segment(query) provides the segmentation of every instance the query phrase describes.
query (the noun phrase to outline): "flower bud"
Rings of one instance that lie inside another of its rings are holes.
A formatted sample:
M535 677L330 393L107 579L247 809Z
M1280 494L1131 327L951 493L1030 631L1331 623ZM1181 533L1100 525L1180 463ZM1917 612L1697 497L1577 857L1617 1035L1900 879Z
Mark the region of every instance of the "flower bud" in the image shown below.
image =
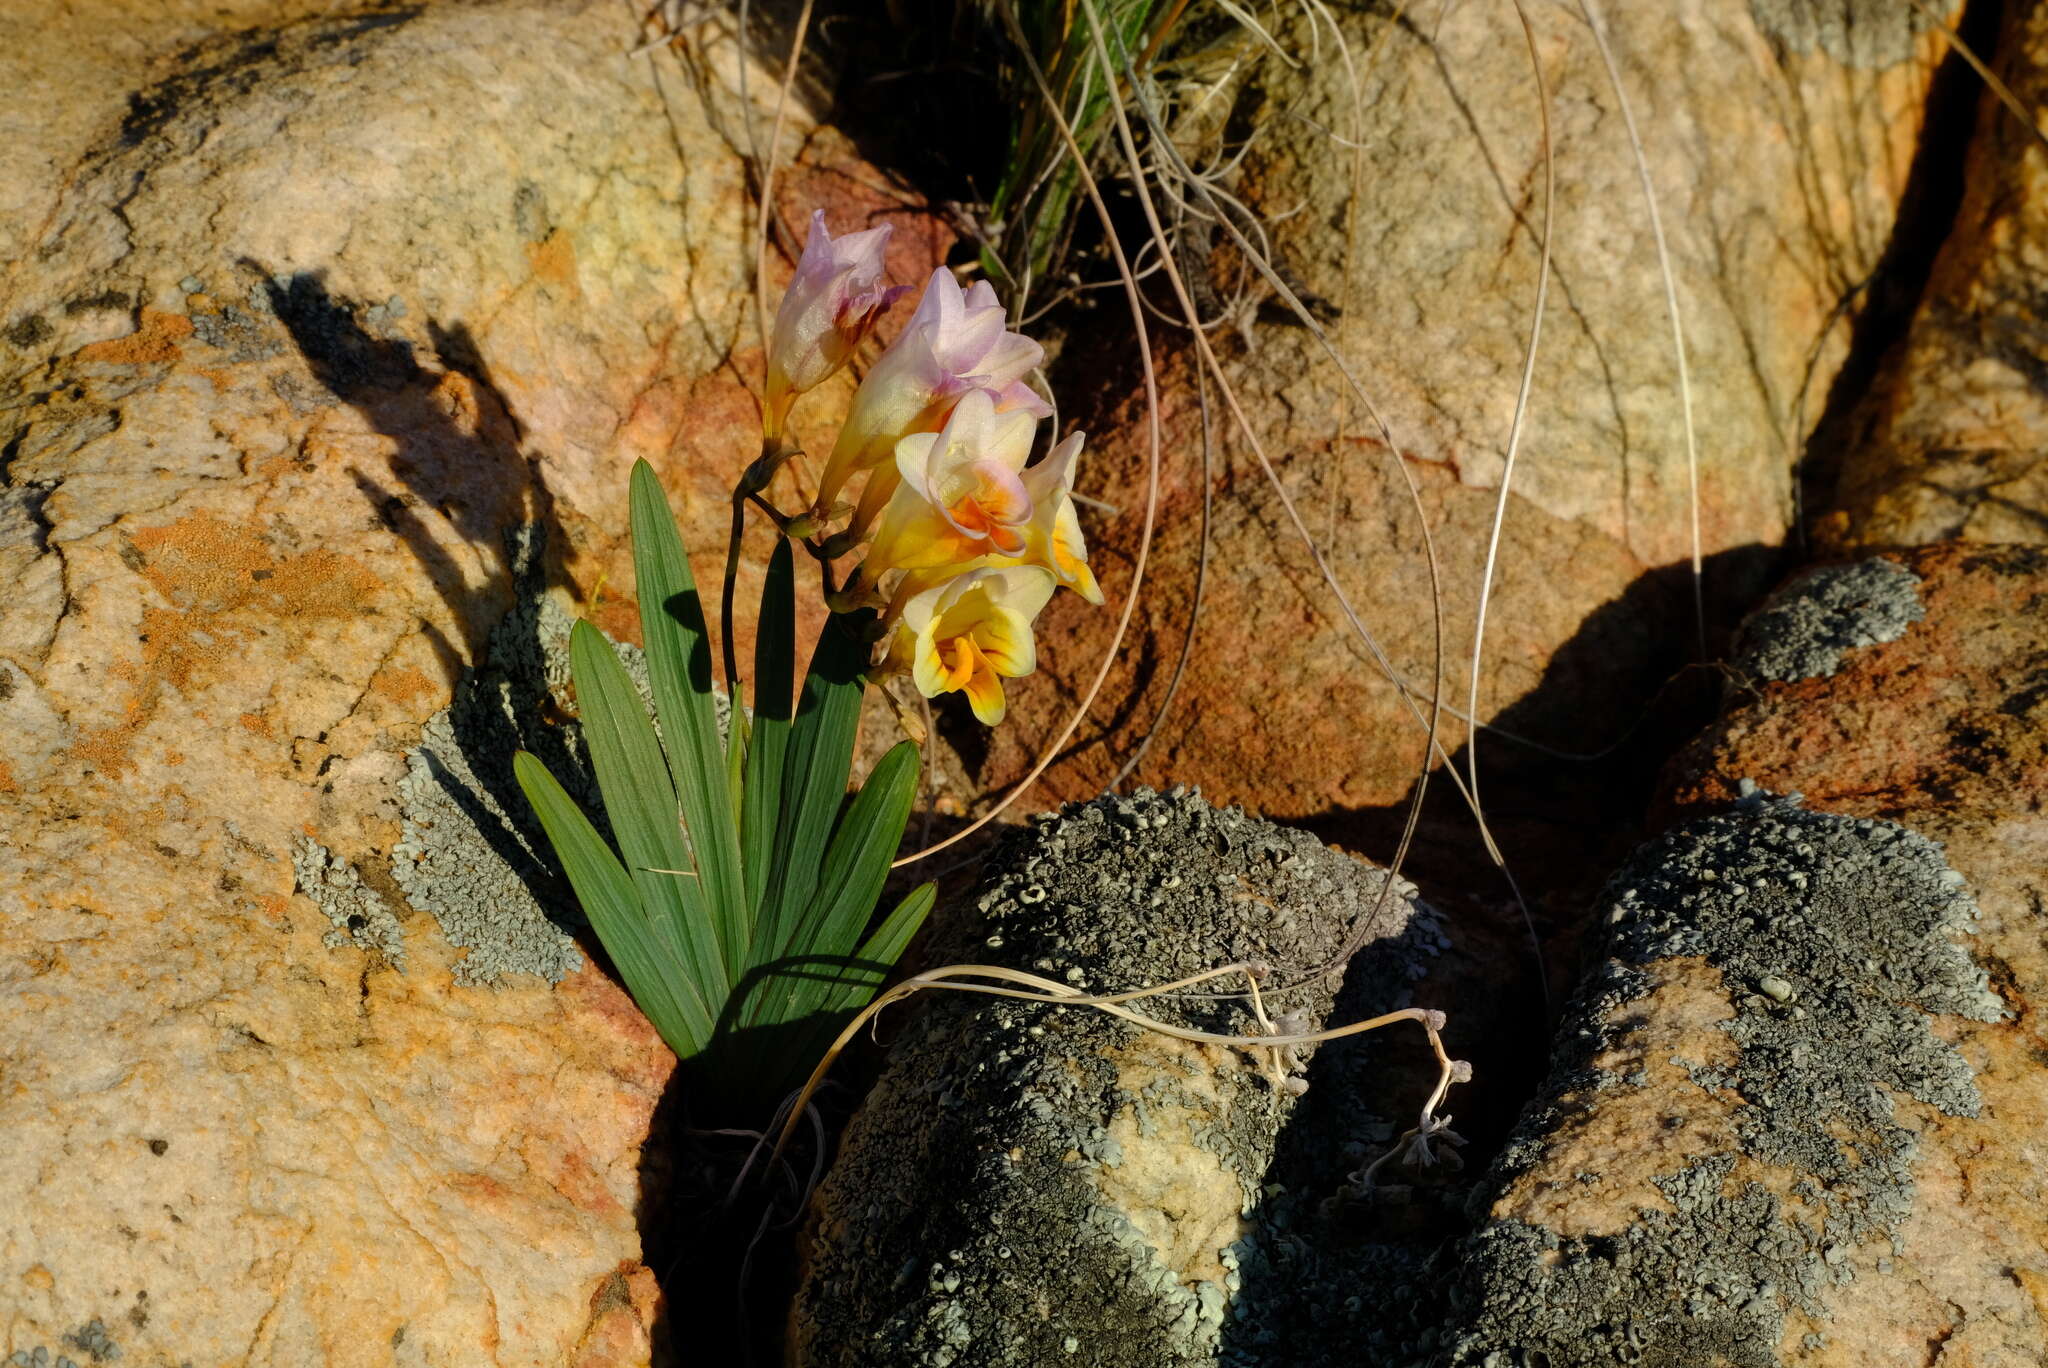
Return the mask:
M908 288L883 284L885 247L892 229L890 224L834 238L826 231L823 211L815 211L795 274L777 310L770 339L763 424L769 438L778 438L794 397L820 384L843 366L892 301Z

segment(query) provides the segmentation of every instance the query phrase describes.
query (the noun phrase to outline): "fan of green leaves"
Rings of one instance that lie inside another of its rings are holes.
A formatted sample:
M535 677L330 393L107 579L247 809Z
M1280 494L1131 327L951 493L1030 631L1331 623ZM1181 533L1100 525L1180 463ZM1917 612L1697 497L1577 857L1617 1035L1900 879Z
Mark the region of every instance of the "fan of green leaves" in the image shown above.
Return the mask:
M871 920L913 804L919 755L909 741L891 748L852 797L847 792L867 654L855 619L833 614L822 631L798 700L793 698L795 650L794 576L790 543L783 538L770 561L758 624L751 724L735 704L723 739L712 692L712 656L703 609L675 522L653 470L642 460L630 478L633 551L654 718L604 636L587 622L577 622L571 637L571 666L585 737L617 852L542 763L521 751L514 768L593 927L636 1001L689 1069L706 1105L760 1112L798 1085L845 1021L876 994L934 902L934 884L922 884L870 931Z

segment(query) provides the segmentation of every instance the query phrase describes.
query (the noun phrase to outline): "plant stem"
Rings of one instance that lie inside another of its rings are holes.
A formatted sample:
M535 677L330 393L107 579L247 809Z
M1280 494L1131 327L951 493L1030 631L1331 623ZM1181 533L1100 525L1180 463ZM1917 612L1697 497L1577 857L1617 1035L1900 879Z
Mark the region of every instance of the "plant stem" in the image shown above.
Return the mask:
M720 634L722 657L728 702L737 716L740 705L736 651L733 628L737 573L742 547L746 505L745 482L744 477L741 486L734 489L730 533L722 583L720 614Z

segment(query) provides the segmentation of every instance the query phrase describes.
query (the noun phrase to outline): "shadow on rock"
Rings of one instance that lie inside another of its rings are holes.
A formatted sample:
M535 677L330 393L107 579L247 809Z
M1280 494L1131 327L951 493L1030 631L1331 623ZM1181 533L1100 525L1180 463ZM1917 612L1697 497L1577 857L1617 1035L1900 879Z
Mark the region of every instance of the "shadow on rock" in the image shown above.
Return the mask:
M376 519L410 549L447 605L463 640L451 641L435 622L421 625L454 685L450 707L426 722L398 790L402 838L393 852L392 874L414 906L435 916L451 943L468 952L455 971L460 982L489 983L505 972L532 972L557 981L579 963L570 933L587 931L511 770L513 754L533 750L589 810L596 793L574 727L561 727L568 620L546 597L548 537L559 534L553 510L520 446L522 431L465 326L426 322L437 366L422 366L411 342L395 333L402 302L369 306L332 294L317 271L279 275L244 258L270 310L286 330L322 393L307 393L304 378L290 374L277 381L282 396L300 410L339 399L395 444L386 474L351 462L349 476ZM456 557L425 510L436 510L457 535L505 566L503 576L473 583L474 563Z
M1441 772L1432 776L1404 873L1442 913L1450 945L1418 983L1389 989L1370 965L1354 962L1337 1019L1360 1019L1411 1003L1446 1011L1446 1048L1475 1065L1474 1082L1454 1090L1447 1105L1466 1146L1429 1170L1386 1166L1368 1190L1356 1175L1414 1121L1435 1072L1428 1051L1398 1029L1321 1049L1308 1076L1312 1089L1282 1135L1271 1179L1280 1192L1253 1216L1264 1261L1247 1267L1218 1362L1288 1368L1338 1361L1272 1327L1319 1323L1322 1346L1370 1346L1389 1363L1427 1356L1440 1302L1426 1271L1432 1251L1472 1228L1467 1177L1484 1171L1548 1072L1554 1022L1580 973L1589 912L1598 889L1646 835L1646 817L1663 764L1713 717L1725 673L1692 661L1691 567L1682 563L1653 570L1589 617L1552 657L1538 686L1497 715L1479 746L1480 791L1491 830L1527 901L1544 968L1540 978L1528 927L1508 883L1490 866L1463 800ZM1780 550L1753 544L1709 559L1709 644L1720 649L1781 564ZM1405 800L1382 808L1331 811L1301 823L1329 843L1373 852L1394 850L1409 812ZM1614 678L1616 658L1640 662L1630 678ZM1469 747L1451 756L1460 775L1469 773ZM1641 647L1645 631L1657 632L1651 651Z
M422 367L411 342L392 332L403 303L370 306L330 293L320 272L299 271L283 277L246 258L241 265L258 276L271 310L286 329L318 385L362 414L376 431L396 443L389 467L405 488L389 490L377 477L353 466L349 472L373 512L414 553L461 626L470 663L477 663L490 625L504 609L504 586L470 585L461 566L437 540L417 511L423 504L440 512L464 541L493 547L517 524L539 524L558 536L552 506L520 447L523 432L465 324L426 323L439 369ZM518 490L518 508L506 517L506 490ZM469 383L448 383L453 374Z
M781 1119L758 1093L793 1093L803 1080L786 1078L787 1060L814 1060L854 1015L850 1012L820 1014L797 1023L745 1026L734 1021L745 998L793 977L850 973L871 984L889 975L888 967L841 958L811 957L760 967L733 995L710 1047L674 1074L656 1110L640 1166L637 1214L644 1262L655 1271L665 1297L653 1328L657 1364L703 1361L763 1367L783 1362L784 1327L799 1265L793 1228L804 1212L803 1197L822 1165L820 1149L841 1131L858 1090L844 1087L846 1077L873 1072L872 1053L857 1042L814 1101L815 1113L797 1126L787 1154L771 1162L769 1152ZM741 1095L721 1098L720 1079Z
M1690 566L1681 562L1644 573L1620 596L1593 611L1552 655L1537 686L1496 715L1479 742L1479 792L1490 830L1528 906L1527 922L1510 884L1491 864L1464 799L1440 769L1431 775L1413 845L1402 869L1444 913L1453 945L1421 989L1423 1004L1449 1012L1449 1047L1476 1065L1478 1083L1463 1092L1479 1163L1502 1137L1546 1066L1549 1027L1577 975L1586 910L1599 887L1639 841L1661 766L1712 718L1725 676L1720 665L1695 662ZM1782 559L1779 549L1754 545L1719 553L1705 562L1709 645L1718 653L1769 584ZM1333 845L1380 854L1395 850L1408 817L1413 788L1402 801L1379 808L1332 810L1299 823ZM1470 745L1451 753L1458 775L1470 775ZM1617 677L1615 661L1634 662L1633 671ZM1540 974L1532 944L1543 947Z

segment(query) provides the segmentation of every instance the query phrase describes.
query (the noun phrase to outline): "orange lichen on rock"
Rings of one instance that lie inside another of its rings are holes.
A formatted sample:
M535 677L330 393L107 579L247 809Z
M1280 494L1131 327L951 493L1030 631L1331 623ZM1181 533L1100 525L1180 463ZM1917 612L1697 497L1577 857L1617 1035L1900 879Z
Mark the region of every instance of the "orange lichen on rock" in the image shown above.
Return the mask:
M245 648L251 636L282 622L347 619L359 613L381 584L375 575L350 558L320 547L299 555L277 556L254 531L206 514L194 514L165 525L138 529L129 536L124 559L169 603L141 609L139 660L115 662L107 672L131 686L121 721L87 732L71 752L111 775L123 772L130 765L129 747L154 710L165 685L187 696L197 687L232 674L246 663ZM249 721L253 714L242 714L244 728L268 734Z
M71 754L100 772L111 777L120 775L130 766L129 749L136 735L147 722L148 716L141 701L132 696L122 702L123 718L114 724L85 732L70 747Z
M527 250L536 278L547 284L564 286L574 290L578 285L576 255L573 238L565 232L558 230L539 243L530 245Z
M144 307L140 312L140 325L136 331L123 337L89 344L79 349L76 355L79 361L124 365L140 365L176 361L181 354L179 342L193 334L193 326L189 318Z
M441 687L422 672L408 667L391 666L379 671L372 679L370 687L373 692L399 703L409 705L424 699L436 697Z
M354 613L378 584L377 578L354 561L322 548L280 559L254 531L205 514L193 514L171 523L134 532L129 540L144 559L143 574L165 597L179 606L212 614L250 605L292 617L336 617Z

